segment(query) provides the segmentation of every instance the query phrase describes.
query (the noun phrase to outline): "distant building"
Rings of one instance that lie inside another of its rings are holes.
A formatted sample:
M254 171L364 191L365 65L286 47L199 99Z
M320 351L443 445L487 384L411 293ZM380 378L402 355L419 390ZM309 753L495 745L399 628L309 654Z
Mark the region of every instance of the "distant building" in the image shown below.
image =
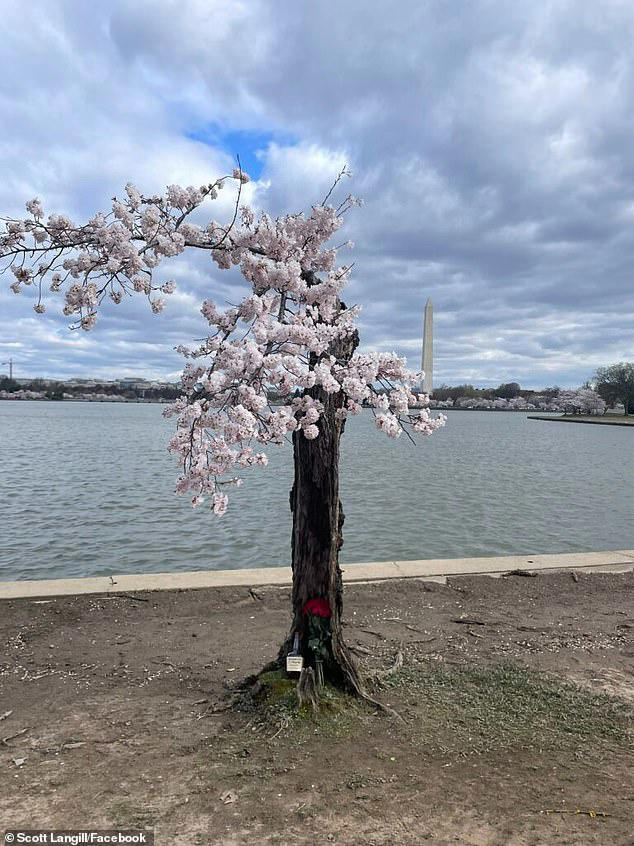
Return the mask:
M124 388L133 388L141 384L143 388L149 387L148 383L146 379L141 377L129 377L118 380L119 385Z

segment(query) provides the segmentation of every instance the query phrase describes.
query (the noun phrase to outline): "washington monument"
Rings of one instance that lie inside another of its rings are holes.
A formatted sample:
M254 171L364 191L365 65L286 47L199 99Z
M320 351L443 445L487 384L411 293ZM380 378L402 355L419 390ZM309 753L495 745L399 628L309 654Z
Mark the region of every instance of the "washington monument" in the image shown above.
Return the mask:
M433 389L433 307L431 299L428 298L424 310L424 328L422 352L421 368L424 372L424 377L422 385L423 392L427 394L431 394Z

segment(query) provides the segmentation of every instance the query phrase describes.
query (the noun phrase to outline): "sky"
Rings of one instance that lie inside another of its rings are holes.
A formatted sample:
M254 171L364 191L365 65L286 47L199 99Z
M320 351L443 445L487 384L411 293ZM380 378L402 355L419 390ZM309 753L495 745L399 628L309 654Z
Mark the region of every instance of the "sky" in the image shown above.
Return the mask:
M355 242L344 258L356 262L345 302L362 305L360 325L363 350L396 350L419 369L424 301L430 296L434 304L435 383L493 386L512 379L525 387L578 386L601 365L634 358L634 8L632 0L399 0L311 0L126 0L91 4L78 0L2 0L3 37L0 43L0 215L24 216L24 202L37 195L48 212L64 212L79 221L104 208L129 180L149 194L171 183L202 185L233 169L237 154L252 178L246 197L254 207L275 214L305 210L321 199L344 163L352 173L344 188L365 200L347 216L341 239ZM30 291L14 296L8 276L0 277L0 362L13 358L15 376L177 379L183 363L173 347L204 336L205 324L197 309L205 297L233 302L246 290L234 273L220 271L204 257L181 255L168 270L179 286L162 315L153 315L141 298L106 308L92 333L70 332L60 298L50 299L46 316L33 313ZM223 193L208 215L220 220L229 200Z

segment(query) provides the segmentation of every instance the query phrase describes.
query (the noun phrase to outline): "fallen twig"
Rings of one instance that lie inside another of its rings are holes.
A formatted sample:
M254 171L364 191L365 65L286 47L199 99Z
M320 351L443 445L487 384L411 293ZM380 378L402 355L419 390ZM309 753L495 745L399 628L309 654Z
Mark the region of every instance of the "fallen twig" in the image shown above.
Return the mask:
M166 666L170 667L173 670L177 672L179 668L169 661L163 660L158 660L150 659L150 663L157 665Z
M87 741L69 741L62 744L59 751L63 751L67 749L75 749L85 746Z
M466 631L468 632L467 633L473 637L481 639L484 638L484 635L478 633L470 629Z
M13 710L10 710L0 715L0 722L8 718L13 712Z
M28 727L11 735L5 737L0 740L0 744L7 746L9 741L21 736L28 732L29 728Z
M139 597L129 594L122 593L118 594L108 594L108 596L127 599L139 602L147 602L150 600L147 598Z
M384 622L395 622L400 623L405 626L408 630L420 633L427 634L426 630L419 628L407 623L400 618L394 617L384 618L383 619Z
M413 631L419 633L427 634L427 631L423 629L418 628L409 624L405 624L405 626L408 630Z
M600 811L576 809L547 809L541 812L546 814L557 813L567 813L577 815L587 815L592 818L599 817L604 817L611 816L611 814L606 812Z
M364 628L360 628L359 630L361 631L372 635L383 640L386 640L386 638L383 634L373 630Z
M488 624L483 621L477 619L464 617L454 618L453 617L452 622L460 624L484 626Z
M579 582L579 578L576 572L575 571L571 571L571 577L575 583L578 583Z
M502 574L502 577L516 576L525 577L537 577L537 573L522 569L518 568L507 572Z
M286 728L287 728L291 721L287 718L281 721L279 729L269 738L269 740L273 740L274 739Z

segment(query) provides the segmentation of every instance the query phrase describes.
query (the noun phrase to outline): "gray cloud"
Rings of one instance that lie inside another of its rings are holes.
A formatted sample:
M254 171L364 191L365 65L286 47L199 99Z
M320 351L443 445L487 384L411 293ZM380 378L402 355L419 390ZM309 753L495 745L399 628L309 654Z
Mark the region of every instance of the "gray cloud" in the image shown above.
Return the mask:
M423 303L431 295L436 313L436 381L473 381L489 385L513 378L528 386L580 384L600 364L634 356L634 234L634 61L634 6L624 2L541 0L526 5L490 0L398 4L352 0L299 4L285 0L226 3L136 1L91 6L77 2L6 3L0 98L5 133L0 142L0 205L8 213L19 213L24 200L37 193L49 208L81 216L101 206L131 178L149 192L173 181L200 183L230 167L233 151L190 139L191 131L213 123L229 131L294 138L296 143L264 143L253 202L274 212L304 208L320 198L344 160L355 172L349 189L365 198L366 206L350 215L344 236L354 239L355 276L346 299L364 306L361 323L365 347L394 348L417 365ZM131 371L154 376L175 375L181 364L171 348L204 332L195 308L203 296L235 300L237 280L197 257L174 264L180 292L160 319L136 302L108 309L91 336L70 335L57 311L37 321L26 296L14 297L3 284L0 293L0 356L13 355L24 374L117 376Z

